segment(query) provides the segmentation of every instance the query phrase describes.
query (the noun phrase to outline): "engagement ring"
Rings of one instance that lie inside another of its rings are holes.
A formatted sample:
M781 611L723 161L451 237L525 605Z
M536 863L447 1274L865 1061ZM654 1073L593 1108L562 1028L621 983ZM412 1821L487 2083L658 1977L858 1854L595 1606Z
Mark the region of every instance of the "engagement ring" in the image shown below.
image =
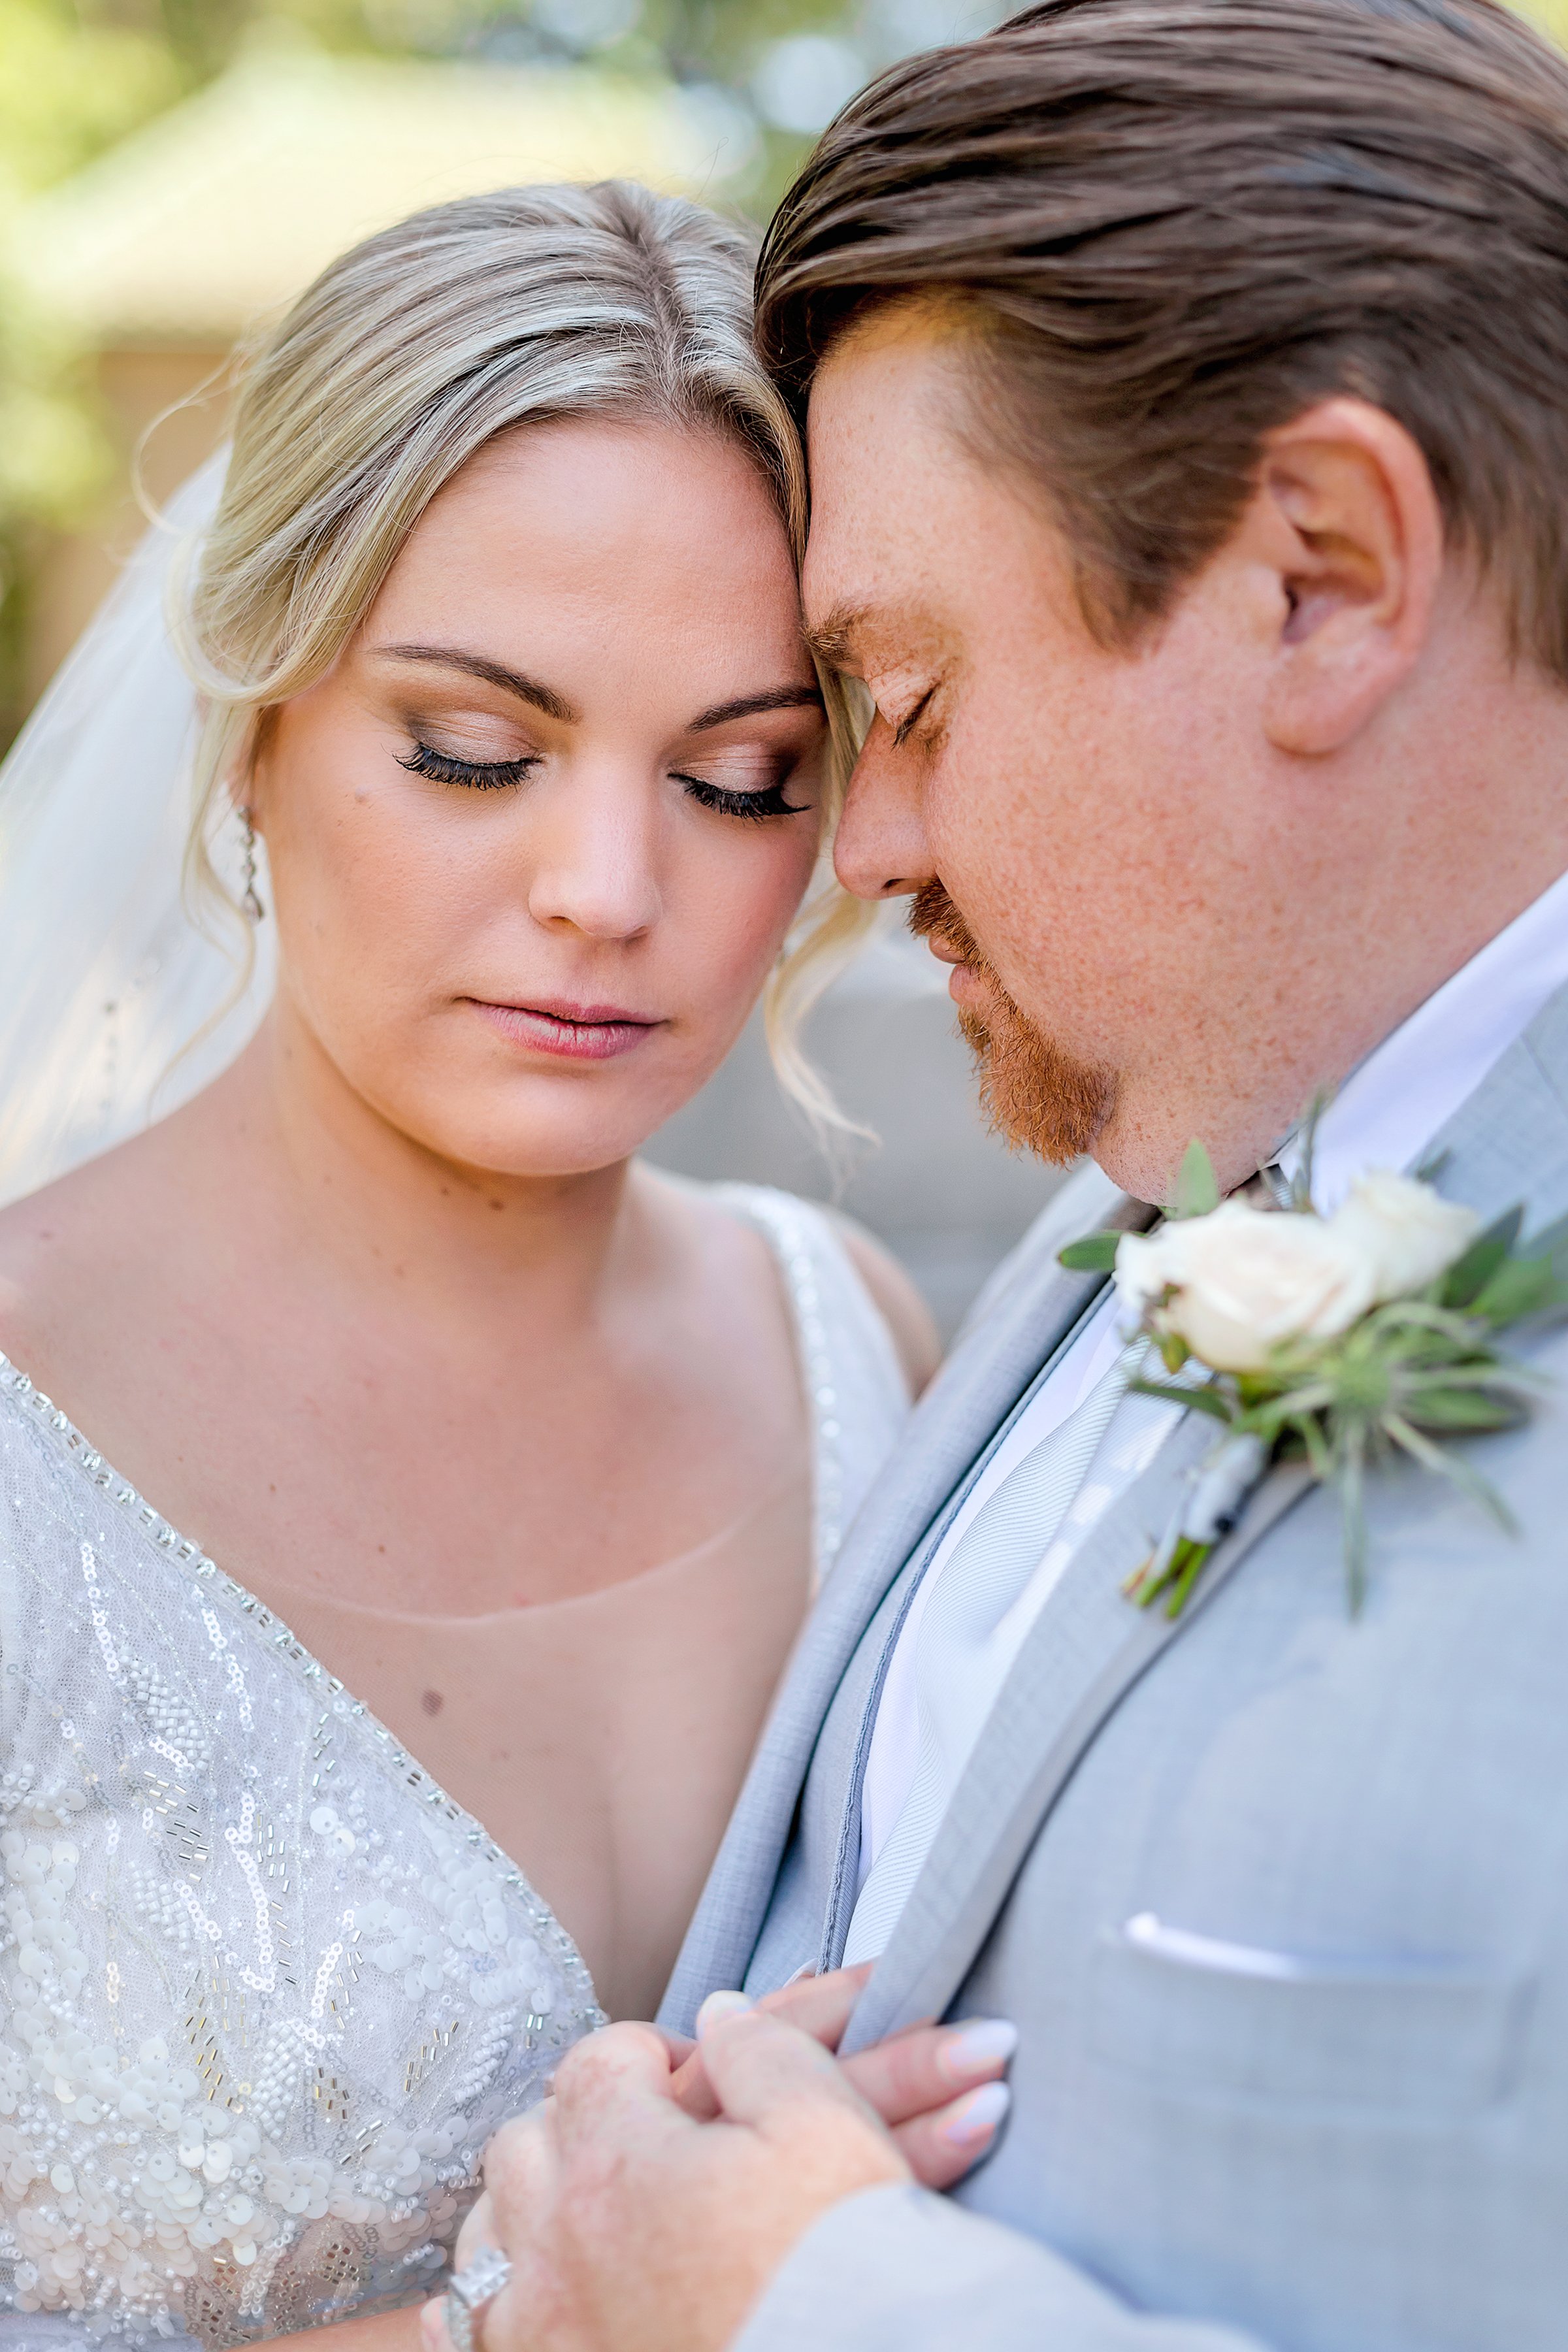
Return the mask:
M511 2273L511 2263L496 2247L482 2248L467 2268L451 2279L445 2299L447 2330L457 2352L478 2352L473 2323L480 2311L505 2289Z

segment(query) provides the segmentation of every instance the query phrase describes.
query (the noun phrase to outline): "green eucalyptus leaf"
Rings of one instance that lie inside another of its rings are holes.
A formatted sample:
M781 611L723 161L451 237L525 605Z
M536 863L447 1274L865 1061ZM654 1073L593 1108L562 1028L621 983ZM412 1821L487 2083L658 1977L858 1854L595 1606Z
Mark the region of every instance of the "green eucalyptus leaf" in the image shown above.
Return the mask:
M1469 1311L1500 1328L1568 1300L1568 1286L1559 1280L1550 1258L1513 1258L1500 1266L1471 1302Z
M1332 1454L1319 1422L1315 1416L1294 1418L1290 1426L1301 1444L1310 1464L1314 1475L1321 1482L1327 1483L1332 1475Z
M1424 1466L1445 1477L1485 1508L1505 1533L1518 1534L1518 1521L1499 1491L1459 1454L1443 1451L1400 1417L1390 1415L1385 1425L1388 1435Z
M1218 1207L1220 1196L1215 1175L1208 1152L1201 1141L1195 1139L1187 1147L1177 1175L1175 1200L1172 1214L1175 1219L1186 1219L1208 1214Z
M1442 1277L1437 1302L1446 1308L1469 1308L1500 1267L1509 1259L1522 1223L1523 1209L1517 1206L1480 1234Z
M1522 1418L1523 1407L1518 1402L1488 1396L1473 1391L1420 1391L1405 1403L1405 1415L1414 1426L1426 1430L1496 1430L1514 1425Z
M1146 1395L1204 1412L1228 1425L1235 1417L1233 1410L1221 1392L1212 1386L1193 1387L1134 1378L1127 1383L1128 1392Z
M1091 1234L1064 1247L1058 1254L1058 1264L1069 1271L1097 1273L1113 1271L1118 1246L1123 1236L1118 1232L1104 1231Z

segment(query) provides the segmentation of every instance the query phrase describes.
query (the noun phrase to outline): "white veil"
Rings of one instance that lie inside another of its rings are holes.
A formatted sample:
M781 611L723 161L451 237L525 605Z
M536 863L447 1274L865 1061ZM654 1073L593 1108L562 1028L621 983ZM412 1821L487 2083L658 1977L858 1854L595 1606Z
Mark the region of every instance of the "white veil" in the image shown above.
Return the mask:
M197 697L174 654L165 605L184 553L212 519L226 465L221 455L188 482L142 541L113 592L43 697L0 770L0 1203L16 1198L120 1141L188 1098L232 1061L257 1027L273 990L272 925L257 927L255 963L244 986L240 946L225 943L221 926L197 921L184 891ZM239 879L241 851L239 820L228 814L210 845L224 879Z

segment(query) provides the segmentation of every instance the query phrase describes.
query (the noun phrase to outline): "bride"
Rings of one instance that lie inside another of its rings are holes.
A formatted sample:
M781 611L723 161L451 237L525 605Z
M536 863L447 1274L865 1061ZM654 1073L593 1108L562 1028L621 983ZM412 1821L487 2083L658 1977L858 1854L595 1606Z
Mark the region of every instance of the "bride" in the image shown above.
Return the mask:
M445 206L372 239L327 271L252 360L225 477L175 599L190 687L170 695L154 546L0 780L3 1148L34 1180L135 1129L0 1213L0 2293L7 2342L190 2336L221 2347L408 2303L436 2279L489 2132L539 2095L562 2048L608 2013L651 2014L811 1589L932 1361L924 1312L887 1259L816 1209L776 1192L678 1184L633 1155L722 1059L770 971L783 1003L852 923L832 902L796 921L835 814L837 722L798 637L793 552L804 496L795 439L749 349L749 259L739 234L686 204L618 186L507 193ZM170 914L176 859L153 856L166 809L194 784L196 911L217 920L227 859L267 1012L244 1050L171 1116L132 1117L151 1041L194 1011L174 1085L233 1032L201 933Z

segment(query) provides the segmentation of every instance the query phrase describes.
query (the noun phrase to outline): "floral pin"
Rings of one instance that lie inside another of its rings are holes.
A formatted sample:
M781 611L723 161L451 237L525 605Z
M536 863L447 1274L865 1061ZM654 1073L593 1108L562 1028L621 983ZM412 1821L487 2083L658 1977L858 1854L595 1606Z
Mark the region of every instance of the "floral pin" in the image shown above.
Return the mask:
M1289 1210L1221 1200L1207 1152L1194 1142L1183 1162L1175 1209L1153 1234L1094 1234L1063 1250L1060 1263L1075 1270L1112 1271L1131 1324L1148 1338L1170 1378L1134 1378L1130 1388L1213 1416L1224 1433L1191 1477L1167 1532L1125 1589L1144 1608L1163 1597L1168 1617L1180 1614L1215 1549L1274 1459L1304 1457L1317 1479L1336 1488L1342 1504L1350 1612L1359 1613L1366 1586L1365 1476L1377 1462L1399 1452L1453 1481L1511 1530L1512 1517L1492 1485L1443 1442L1518 1424L1540 1380L1496 1347L1498 1333L1568 1307L1568 1218L1521 1244L1522 1211L1516 1209L1482 1232L1474 1211L1445 1202L1427 1182L1384 1171L1363 1175L1334 1214L1323 1217L1310 1203L1310 1157Z

